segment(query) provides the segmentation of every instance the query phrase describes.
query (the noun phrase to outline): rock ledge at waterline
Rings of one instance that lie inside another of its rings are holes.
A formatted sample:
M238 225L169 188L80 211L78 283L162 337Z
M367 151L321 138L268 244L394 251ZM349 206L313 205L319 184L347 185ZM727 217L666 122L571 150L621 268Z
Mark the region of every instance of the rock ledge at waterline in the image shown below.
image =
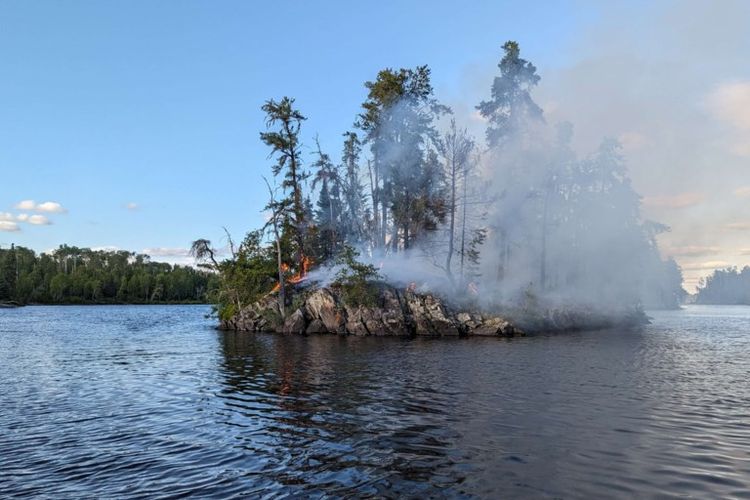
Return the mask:
M455 313L435 295L417 293L384 285L379 288L376 305L370 306L346 304L338 290L332 287L315 288L304 292L301 304L295 309L287 308L287 319L282 323L276 294L272 294L245 308L231 319L221 322L221 329L243 331L270 331L301 334L326 333L355 335L404 336L414 335L429 336L451 336L474 335L514 337L523 333L503 317L463 312Z
M303 291L293 308L288 306L286 320L282 322L276 294L270 294L257 302L248 306L228 320L221 321L220 328L224 330L311 334L322 333L363 336L484 336L507 337L523 336L525 331L556 331L580 329L596 329L614 326L630 326L647 322L644 314L636 312L622 312L615 315L581 309L549 309L533 315L523 311L513 312L512 317L526 316L518 321L506 316L475 311L459 311L434 294L418 293L383 284L379 287L376 301L373 306L346 304L339 289L333 287L311 288Z

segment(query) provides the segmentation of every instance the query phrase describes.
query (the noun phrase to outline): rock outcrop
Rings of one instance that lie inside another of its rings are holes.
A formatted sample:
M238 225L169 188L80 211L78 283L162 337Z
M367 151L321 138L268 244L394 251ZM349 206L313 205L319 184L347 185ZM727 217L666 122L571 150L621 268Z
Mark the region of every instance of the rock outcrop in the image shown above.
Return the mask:
M418 293L382 284L378 288L376 304L360 305L346 304L339 290L327 287L298 291L298 297L304 298L301 302L297 299L293 310L287 309L286 319L282 319L276 294L272 294L245 308L229 320L222 321L220 327L227 330L248 331L265 331L294 334L309 334L326 333L343 335L418 336L464 336L473 335L510 337L523 335L524 333L503 317L481 314L477 312L457 312L435 295Z

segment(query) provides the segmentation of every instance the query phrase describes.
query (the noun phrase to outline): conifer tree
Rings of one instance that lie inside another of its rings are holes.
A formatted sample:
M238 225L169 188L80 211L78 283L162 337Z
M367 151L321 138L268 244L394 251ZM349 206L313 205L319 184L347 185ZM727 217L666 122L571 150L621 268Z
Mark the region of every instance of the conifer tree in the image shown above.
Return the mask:
M306 118L294 107L294 99L284 96L281 101L269 100L261 107L266 114L266 128L276 127L278 129L260 133L261 141L271 148L270 157L275 157L276 162L272 167L274 176L282 175L283 179L281 185L287 195L286 200L279 200L288 212L288 228L292 234L292 238L296 244L295 253L298 272L303 273L305 268L305 237L308 227L308 221L306 220L302 186L308 175L304 170L301 155L301 143L299 139L301 124Z

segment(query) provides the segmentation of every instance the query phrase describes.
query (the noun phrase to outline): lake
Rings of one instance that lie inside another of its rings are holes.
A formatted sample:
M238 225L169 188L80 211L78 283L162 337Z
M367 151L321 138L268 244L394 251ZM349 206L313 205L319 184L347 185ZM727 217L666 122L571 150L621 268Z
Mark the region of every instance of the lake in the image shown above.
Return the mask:
M653 312L654 323L638 331L604 331L532 336L507 340L491 338L427 339L308 337L221 332L214 330L208 306L43 306L0 310L0 496L97 497L323 496L593 498L750 497L750 307L690 306L681 311Z

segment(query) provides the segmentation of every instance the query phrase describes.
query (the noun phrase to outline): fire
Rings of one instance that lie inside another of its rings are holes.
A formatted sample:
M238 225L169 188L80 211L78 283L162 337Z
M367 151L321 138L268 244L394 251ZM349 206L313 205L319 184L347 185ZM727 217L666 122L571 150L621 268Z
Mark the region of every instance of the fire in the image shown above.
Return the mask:
M289 283L294 284L298 283L304 280L308 272L309 266L311 261L307 256L303 256L302 261L302 269L296 274L287 280Z
M302 261L302 269L300 270L294 275L290 277L285 281L290 284L295 284L299 283L304 280L308 272L309 268L311 264L311 259L307 256L303 256ZM289 267L286 263L282 263L282 269L285 273L289 271ZM277 283L272 290L272 292L276 292L280 290L280 283Z

